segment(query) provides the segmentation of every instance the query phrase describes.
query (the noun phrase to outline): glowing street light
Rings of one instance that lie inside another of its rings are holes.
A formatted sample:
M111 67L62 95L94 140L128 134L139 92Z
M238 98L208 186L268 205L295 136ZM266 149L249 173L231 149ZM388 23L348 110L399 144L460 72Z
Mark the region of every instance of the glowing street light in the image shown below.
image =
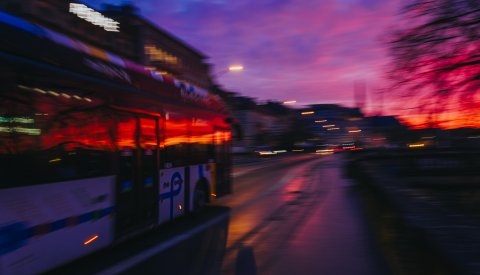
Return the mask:
M214 77L218 77L223 75L229 72L236 72L243 71L244 69L243 65L230 65L229 67L225 69L213 74Z
M228 71L243 71L244 67L241 65L231 65L228 67Z

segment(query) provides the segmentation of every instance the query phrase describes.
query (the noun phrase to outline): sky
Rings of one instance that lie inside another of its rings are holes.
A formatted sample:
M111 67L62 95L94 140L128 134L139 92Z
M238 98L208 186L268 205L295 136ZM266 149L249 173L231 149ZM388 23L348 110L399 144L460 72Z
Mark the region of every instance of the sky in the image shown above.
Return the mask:
M367 95L367 110L374 111L380 107L379 90L386 86L384 70L388 60L385 45L385 36L396 21L403 1L399 0L137 0L133 2L140 10L140 14L209 57L208 63L213 64L213 73L218 83L227 90L255 98L259 101L273 100L277 101L296 100L298 105L320 103L335 103L347 106L355 106L354 85L360 81L365 84ZM86 3L96 7L101 3L120 4L126 2L119 0L87 0ZM244 65L244 72L226 72L228 65L239 64Z

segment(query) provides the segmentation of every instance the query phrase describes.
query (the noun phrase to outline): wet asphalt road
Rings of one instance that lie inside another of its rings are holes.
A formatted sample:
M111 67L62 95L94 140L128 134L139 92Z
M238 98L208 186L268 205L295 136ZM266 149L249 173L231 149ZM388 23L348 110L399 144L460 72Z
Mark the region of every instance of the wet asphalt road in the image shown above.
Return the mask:
M237 165L234 170L234 194L221 199L216 203L232 207L228 232L226 254L223 261L221 274L380 274L388 274L381 255L377 249L372 235L364 218L358 195L349 180L342 177L342 159L340 155L323 156L307 154L303 155L266 159L254 164L245 164Z

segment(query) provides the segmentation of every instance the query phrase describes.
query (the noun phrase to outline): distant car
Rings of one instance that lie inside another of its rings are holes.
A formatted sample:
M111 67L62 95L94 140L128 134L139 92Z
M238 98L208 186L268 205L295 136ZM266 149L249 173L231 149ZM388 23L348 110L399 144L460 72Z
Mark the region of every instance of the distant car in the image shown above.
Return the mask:
M321 155L329 155L334 154L334 149L319 149L318 151L317 149L315 153Z
M267 146L257 146L254 151L256 155L260 156L261 157L267 157L272 156L277 154L271 147Z
M336 148L330 145L317 145L316 147L315 154L322 155L329 155L333 154L337 151Z
M256 148L254 152L258 155L264 157L268 156L272 156L280 154L287 153L287 151L286 149L278 148L274 148L267 146L260 146Z

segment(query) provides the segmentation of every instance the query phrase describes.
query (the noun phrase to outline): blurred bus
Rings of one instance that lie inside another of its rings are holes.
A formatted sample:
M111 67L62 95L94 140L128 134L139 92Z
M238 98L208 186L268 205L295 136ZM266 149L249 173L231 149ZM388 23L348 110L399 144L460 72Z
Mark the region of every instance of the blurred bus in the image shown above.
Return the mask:
M231 141L230 122L227 111L218 98L200 89L156 73L130 61L63 35L0 12L0 82L0 274L29 274L43 272L186 214L197 211L214 198L231 192L230 145Z

